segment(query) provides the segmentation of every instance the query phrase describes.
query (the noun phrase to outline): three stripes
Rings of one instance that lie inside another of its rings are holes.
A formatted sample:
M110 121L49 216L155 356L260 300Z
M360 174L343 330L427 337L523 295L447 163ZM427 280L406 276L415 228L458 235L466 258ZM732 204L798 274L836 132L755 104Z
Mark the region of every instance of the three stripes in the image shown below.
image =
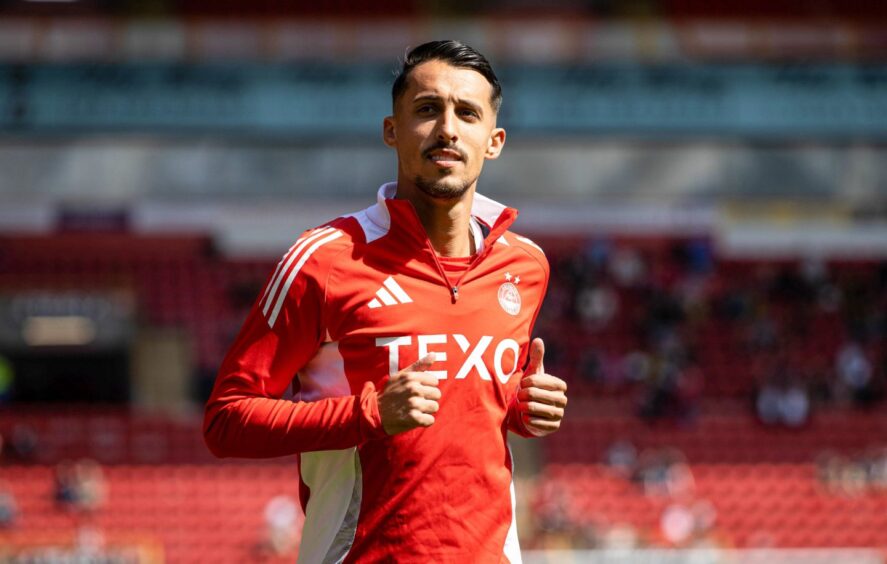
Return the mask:
M262 311L266 318L270 327L274 326L289 290L294 280L305 263L318 248L342 236L343 232L331 227L325 227L305 235L294 244L279 262L262 298Z
M409 303L413 301L390 275L383 283L383 286L376 293L377 298L372 299L368 304L368 308L380 308L383 304L386 306Z

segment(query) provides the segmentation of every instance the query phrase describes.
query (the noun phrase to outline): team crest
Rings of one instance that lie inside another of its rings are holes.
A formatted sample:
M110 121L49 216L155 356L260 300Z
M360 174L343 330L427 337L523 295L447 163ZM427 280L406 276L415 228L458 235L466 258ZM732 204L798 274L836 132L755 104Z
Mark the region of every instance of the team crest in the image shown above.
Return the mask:
M498 294L498 300L500 305L506 313L515 316L519 314L521 307L521 297L517 287L520 282L520 276L512 277L511 273L505 272L505 278L506 282L499 287Z

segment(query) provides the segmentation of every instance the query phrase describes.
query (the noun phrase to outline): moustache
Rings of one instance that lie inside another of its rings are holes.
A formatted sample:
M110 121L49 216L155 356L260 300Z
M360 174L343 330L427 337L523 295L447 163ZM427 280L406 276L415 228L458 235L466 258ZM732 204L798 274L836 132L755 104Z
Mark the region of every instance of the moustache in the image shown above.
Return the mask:
M432 152L439 150L446 150L456 152L462 161L467 161L467 156L466 152L457 146L446 143L438 142L422 151L422 156L425 158L429 158Z

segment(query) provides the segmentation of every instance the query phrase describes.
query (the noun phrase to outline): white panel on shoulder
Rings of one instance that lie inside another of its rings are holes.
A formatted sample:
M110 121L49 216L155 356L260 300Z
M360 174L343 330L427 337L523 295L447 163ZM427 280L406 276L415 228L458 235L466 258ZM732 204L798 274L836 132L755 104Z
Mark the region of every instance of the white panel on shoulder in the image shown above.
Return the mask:
M345 215L344 217L351 217L357 220L363 231L368 244L386 235L390 231L391 218L385 202L388 199L393 198L396 192L396 183L388 183L381 186L377 193L377 203L360 211Z
M528 238L514 234L514 238L519 241L533 247L544 254L543 249L538 245Z
M390 217L384 204L375 204L361 211L346 215L345 217L351 217L357 220L363 231L368 244L382 237L388 233L390 228ZM384 217L388 218L387 224L382 225L378 222ZM384 208L384 213L378 208Z
M357 448L340 450L309 452L301 454L300 473L304 482L310 490L298 559L298 563L340 563L346 557L354 541L362 495L362 475Z

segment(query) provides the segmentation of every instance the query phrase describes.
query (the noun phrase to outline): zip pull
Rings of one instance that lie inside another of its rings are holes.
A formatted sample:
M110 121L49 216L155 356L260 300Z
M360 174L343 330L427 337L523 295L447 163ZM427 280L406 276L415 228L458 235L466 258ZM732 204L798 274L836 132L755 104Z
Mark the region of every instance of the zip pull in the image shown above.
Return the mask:
M459 300L458 299L459 295L458 291L458 287L454 286L452 287L451 288L451 292L453 297L453 301L454 303Z

